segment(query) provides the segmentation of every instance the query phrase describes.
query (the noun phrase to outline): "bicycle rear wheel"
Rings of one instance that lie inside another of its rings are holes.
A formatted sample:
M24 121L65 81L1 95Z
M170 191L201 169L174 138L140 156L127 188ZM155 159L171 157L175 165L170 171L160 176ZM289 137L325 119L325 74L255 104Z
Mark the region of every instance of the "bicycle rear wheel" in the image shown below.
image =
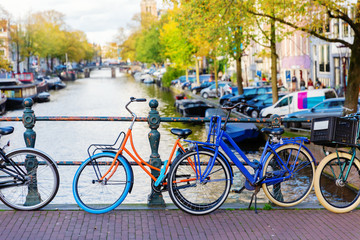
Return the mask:
M360 162L356 157L353 163L350 167L349 165L352 155L340 152L338 153L333 153L324 158L320 163L317 169L315 179L315 184L314 186L316 195L320 203L328 210L337 213L346 213L356 208L360 203ZM349 169L348 179L344 180L346 174Z
M231 185L231 179L229 167L223 159L218 156L215 160L215 164L207 179L200 184L200 180L199 175L204 173L207 164L214 155L213 151L202 150L197 151L189 151L184 154L173 162L168 174L169 194L175 205L182 210L188 213L196 215L201 215L209 213L221 206L226 199L229 193ZM198 171L198 175L196 174L196 170Z
M101 180L100 179L108 170L115 156L113 153L99 153L88 159L81 165L74 176L73 187L73 195L78 205L87 212L99 214L108 212L119 206L126 197L132 186L133 176L131 167L125 159L120 156L117 160L118 166L114 174L109 173L105 179Z
M0 171L0 182L4 183L6 181L12 181L12 183L17 183L20 185L3 188L0 189L0 199L3 203L12 208L18 210L34 210L39 209L47 205L55 196L59 187L59 174L56 165L52 159L44 153L38 150L29 148L23 148L8 153L6 157L15 163L22 173L19 176L23 174L26 179L24 182L4 171L16 171L16 166L15 168L9 163L2 162L6 167Z
M275 150L278 155L283 161L290 171L286 171L285 167L274 153L270 154L263 167L263 176L267 176L266 181L274 180L270 182L262 184L263 191L270 201L279 206L286 207L294 206L302 201L307 197L311 190L314 182L315 168L314 162L307 150L301 148L299 152L299 145L287 144L280 147ZM283 178L290 176L290 178L284 180Z

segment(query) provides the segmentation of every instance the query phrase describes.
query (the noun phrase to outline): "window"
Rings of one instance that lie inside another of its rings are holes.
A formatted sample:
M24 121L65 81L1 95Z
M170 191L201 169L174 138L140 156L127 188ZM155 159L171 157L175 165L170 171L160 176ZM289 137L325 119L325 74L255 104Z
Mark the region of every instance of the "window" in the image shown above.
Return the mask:
M328 45L320 45L319 48L319 68L320 72L330 72L330 46Z
M329 108L329 102L324 102L320 104L315 107L316 110L325 109Z
M283 98L285 99L281 100L277 106L278 107L284 107L289 105L290 103L291 105L292 99L292 95L291 97Z
M344 101L334 101L330 102L329 108L340 108L344 105Z
M339 36L339 19L334 19L333 22L333 33L335 38L338 38Z
M348 37L349 35L349 24L345 22L343 22L342 26L343 24L343 37Z
M326 92L325 93L325 99L334 98L336 98L337 97L334 91L328 91Z

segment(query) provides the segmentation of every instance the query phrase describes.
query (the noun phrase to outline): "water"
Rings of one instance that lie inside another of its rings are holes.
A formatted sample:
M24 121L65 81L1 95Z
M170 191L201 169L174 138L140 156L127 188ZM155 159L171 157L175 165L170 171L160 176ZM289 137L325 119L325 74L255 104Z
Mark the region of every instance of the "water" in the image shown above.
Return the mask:
M130 116L125 107L130 97L145 98L149 100L154 98L159 101L158 110L161 116L172 117L181 116L174 110L174 96L169 92L165 92L153 85L146 85L136 81L130 76L117 72L117 78L112 79L110 69L92 71L90 79L79 79L73 82L67 82L67 87L59 91L51 91L51 101L47 103L36 104L32 107L36 116L117 116L126 117ZM36 133L36 143L35 147L46 152L56 161L84 161L87 157L87 149L90 144L99 143L112 144L120 132L128 130L129 122L51 122L41 121L36 123L34 129ZM190 139L201 140L206 140L206 134L204 124L178 123L161 123L158 130L161 134L159 152L163 162L169 156L176 137L169 132L172 127L182 128L191 128L193 132ZM57 204L75 204L71 189L73 177L78 166L59 166L61 182L59 191L52 203ZM146 203L148 195L151 191L149 178L140 167L134 166L135 181L132 193L127 196L124 203ZM151 151L147 135L150 130L147 123L137 122L133 129L135 147L144 160L148 161ZM23 135L25 129L21 122L0 122L0 126L14 126L15 130L12 135L3 137L2 144L11 139L11 149L25 146ZM147 117L149 110L148 102L131 103L130 108L140 117ZM230 194L227 202L249 202L252 192L246 191L242 194ZM243 185L244 179L236 167L233 167L235 178L233 188L238 189ZM4 116L22 116L23 110L8 111ZM258 196L260 202L267 202L265 195L261 191ZM164 193L165 202L171 203L168 193ZM250 159L259 159L259 155L249 156Z

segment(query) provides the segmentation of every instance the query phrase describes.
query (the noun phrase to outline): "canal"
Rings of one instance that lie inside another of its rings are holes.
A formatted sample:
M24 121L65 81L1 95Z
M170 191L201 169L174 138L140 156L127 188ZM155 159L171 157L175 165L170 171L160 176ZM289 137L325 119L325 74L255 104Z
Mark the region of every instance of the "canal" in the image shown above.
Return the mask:
M91 78L79 79L73 82L68 82L65 89L50 92L52 101L45 103L37 103L33 107L36 116L107 116L126 117L130 116L125 107L130 97L147 98L148 102L132 103L129 107L140 117L147 117L150 109L148 105L149 100L154 98L159 101L158 111L162 117L180 116L175 110L174 105L175 99L171 92L162 91L154 85L148 85L135 81L132 76L117 72L117 78L111 78L110 68L91 72ZM87 149L90 144L99 143L112 144L120 132L128 130L129 122L48 122L41 121L36 123L34 129L36 133L36 142L35 147L49 154L56 161L84 161L87 157ZM161 134L159 150L162 161L167 160L176 137L170 133L170 128L191 128L193 132L191 139L206 140L206 133L204 124L178 123L161 123L159 130ZM59 166L61 182L59 191L52 204L75 204L71 189L73 177L78 166ZM127 196L124 203L146 203L150 188L150 179L138 166L133 166L135 177L133 192ZM147 135L150 130L146 122L136 122L133 129L134 143L137 150L144 160L148 160L151 152ZM9 139L11 143L9 149L12 149L25 146L23 135L25 129L21 122L0 122L1 126L11 125L16 128L12 135L3 137L1 143L5 144ZM230 193L227 202L249 202L252 192L245 191L242 195ZM239 189L244 181L236 167L234 167L235 179L234 188ZM6 116L22 116L23 110L7 111ZM258 196L258 202L268 202L261 190ZM165 203L171 203L168 193L164 193ZM310 196L307 201L312 201L314 197ZM260 158L255 155L249 159Z

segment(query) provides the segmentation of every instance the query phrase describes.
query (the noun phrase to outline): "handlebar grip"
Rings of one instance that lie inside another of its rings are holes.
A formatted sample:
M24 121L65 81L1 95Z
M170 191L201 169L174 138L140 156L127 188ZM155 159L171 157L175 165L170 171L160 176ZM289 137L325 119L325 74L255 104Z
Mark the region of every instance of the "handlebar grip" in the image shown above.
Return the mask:
M138 99L134 97L130 97L130 101L133 102L146 102L146 99L144 98L138 98Z

